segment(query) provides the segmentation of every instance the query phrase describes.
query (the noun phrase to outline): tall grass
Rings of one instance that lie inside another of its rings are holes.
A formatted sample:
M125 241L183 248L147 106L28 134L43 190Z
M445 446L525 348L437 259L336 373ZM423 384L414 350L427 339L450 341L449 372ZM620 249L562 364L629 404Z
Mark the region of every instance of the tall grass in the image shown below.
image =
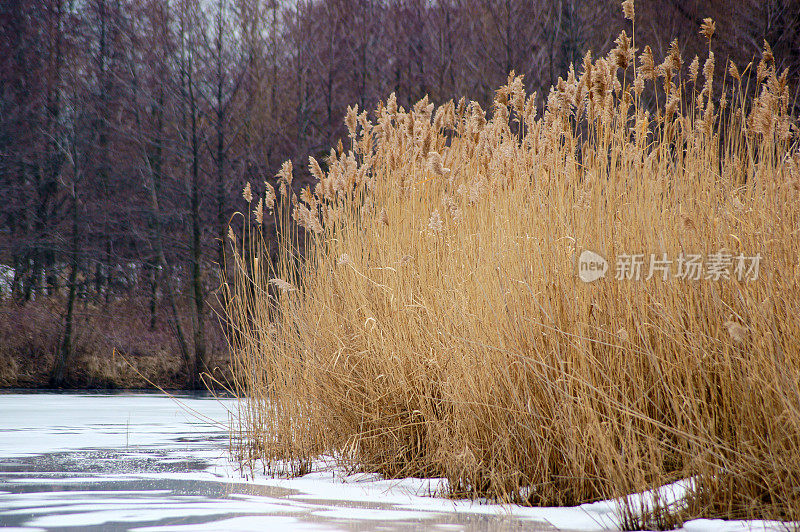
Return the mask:
M437 107L423 99L411 109L399 108L393 95L371 114L350 108L346 120L350 142L329 154L325 170L312 158L309 169L320 180L314 192L291 195L291 165L280 171L278 259L271 262L258 230L235 236L236 280L227 287L228 316L237 328L231 339L242 405L240 457L302 472L317 454L330 453L347 466L391 476L445 476L453 496L483 496L530 505L571 505L645 490L681 478L694 477L694 489L682 508L656 508L638 526L672 526L684 515L800 520L800 160L784 73L777 72L768 46L758 65L727 65L724 80L714 79L715 56L684 63L676 44L659 65L647 47L637 58L633 42L623 32L610 55L596 59L589 55L548 93L540 116L536 95L525 93L522 78L511 73L488 114L474 101L449 102ZM579 255L587 249L608 259L611 268L604 278L588 284L579 279ZM616 280L615 263L636 252L645 254L641 279ZM677 279L678 259L701 253L705 266L700 279ZM275 196L270 186L266 198L250 199L257 222L270 215ZM658 272L647 281L651 254L674 261L667 280ZM738 257L763 256L758 273L737 270ZM731 259L720 278L707 278L714 256ZM290 216L306 230L300 236L290 231ZM706 21L703 30L710 40L714 23Z

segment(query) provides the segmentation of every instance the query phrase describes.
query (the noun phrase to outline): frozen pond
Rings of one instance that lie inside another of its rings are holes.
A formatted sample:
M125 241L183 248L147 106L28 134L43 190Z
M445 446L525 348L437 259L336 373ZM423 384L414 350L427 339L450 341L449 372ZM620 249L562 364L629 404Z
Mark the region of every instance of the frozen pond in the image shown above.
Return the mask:
M313 473L294 479L243 476L228 458L228 427L236 408L236 401L185 397L173 398L143 394L0 394L0 528L7 530L135 530L139 531L334 530L600 530L619 527L614 502L601 502L573 508L528 508L490 504L431 496L441 492L445 481L415 479L385 480L373 475L346 475L332 467L318 466ZM685 530L779 530L784 528L774 523L695 520L685 524Z
M275 530L279 529L360 530L395 530L429 528L434 530L551 529L544 521L517 516L497 506L458 503L424 496L433 489L427 480L391 482L366 476L343 479L331 471L322 471L297 479L243 479L227 458L229 416L235 409L235 401L181 397L177 400L155 395L33 394L0 394L0 526L28 530Z

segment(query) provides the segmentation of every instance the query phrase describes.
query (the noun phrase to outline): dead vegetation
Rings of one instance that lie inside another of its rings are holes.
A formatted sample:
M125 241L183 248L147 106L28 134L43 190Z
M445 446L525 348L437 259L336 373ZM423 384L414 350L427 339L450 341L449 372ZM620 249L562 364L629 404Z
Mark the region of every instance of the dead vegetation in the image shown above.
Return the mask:
M227 287L227 313L237 329L231 338L239 390L249 399L242 403L239 450L243 461L258 459L302 470L320 453L331 453L347 466L394 476L445 476L454 496L486 497L530 505L571 505L642 491L679 479L695 478L695 489L683 507L653 509L649 518L629 515L627 526L669 528L689 516L800 520L800 321L800 161L784 72L776 72L768 44L759 62L743 67L730 64L724 79L714 79L715 55L685 61L675 43L661 63L623 32L607 57L588 56L545 96L543 109L512 72L489 113L472 101L448 102L438 107L423 99L411 109L399 108L392 96L370 115L352 108L346 118L349 140L322 163L309 161L320 183L272 214L272 198L247 198L259 222L269 214L305 227L302 240L285 231L276 263L264 259L257 231L233 242L237 281ZM592 284L578 279L578 257L586 249L608 259L612 270ZM621 257L644 254L641 278L615 279ZM702 257L702 275L678 275L695 253ZM291 190L291 164L281 171L281 196ZM745 99L748 84L758 84L757 98ZM761 255L758 272L743 259ZM711 39L714 23L706 21L701 30ZM633 3L628 1L624 13L633 19ZM656 258L663 269L648 272Z

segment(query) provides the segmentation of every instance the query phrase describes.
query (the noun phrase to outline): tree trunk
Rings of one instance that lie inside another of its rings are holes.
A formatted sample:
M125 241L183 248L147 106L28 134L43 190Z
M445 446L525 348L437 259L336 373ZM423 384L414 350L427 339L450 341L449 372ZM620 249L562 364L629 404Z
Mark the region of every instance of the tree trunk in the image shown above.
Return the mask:
M148 276L148 281L150 286L149 301L149 330L151 331L155 330L157 313L158 278L158 265L150 260L148 260L145 264Z
M200 389L202 384L201 379L201 373L206 371L206 353L204 323L204 293L202 283L201 261L202 253L200 207L199 142L197 116L197 108L193 83L192 70L193 66L191 62L188 71L188 91L190 110L192 171L191 178L191 204L192 236L191 240L192 256L191 264L192 268L194 343L194 365L189 384L192 389Z
M192 370L187 341L180 320L173 288L169 278L169 267L164 250L160 213L159 195L162 166L162 141L161 137L162 127L161 109L159 106L158 127L158 135L150 174L150 197L152 213L151 222L155 235L154 241L158 257L158 262L161 267L161 275L168 275L164 284L166 291L167 301L171 311L173 326L187 374L190 379ZM163 97L159 103L163 104Z
M155 328L155 314L156 296L159 274L167 277L163 285L172 317L172 324L187 377L191 375L192 370L188 347L178 311L173 288L169 278L169 267L164 250L160 203L159 198L163 164L163 115L164 101L163 86L157 97L156 116L156 134L152 153L148 153L145 148L145 158L149 164L149 170L146 174L149 178L148 188L150 193L150 207L151 211L148 221L150 232L150 238L156 252L157 265L153 264L153 276L151 288L151 328ZM136 123L141 128L141 121L137 110Z
M56 355L50 379L51 387L62 387L65 381L65 370L67 362L73 351L73 337L74 305L76 297L77 283L79 237L78 230L78 206L77 193L73 187L72 228L71 271L68 281L69 292L67 300L64 332L62 344L60 350Z

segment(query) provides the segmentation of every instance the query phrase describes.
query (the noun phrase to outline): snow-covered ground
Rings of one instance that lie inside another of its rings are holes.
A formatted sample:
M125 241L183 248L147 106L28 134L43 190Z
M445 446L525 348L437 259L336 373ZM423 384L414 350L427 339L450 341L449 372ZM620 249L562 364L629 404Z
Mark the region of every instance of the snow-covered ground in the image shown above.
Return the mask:
M227 457L227 427L236 406L235 401L146 395L0 394L0 528L7 530L121 530L154 531L215 530L473 530L598 530L618 528L617 505L610 501L569 508L531 508L490 504L439 497L446 486L442 479L384 480L375 475L346 475L332 466L319 466L315 472L293 480L243 475ZM685 524L686 531L710 530L719 531L781 529L776 523L696 520ZM678 497L684 486L679 484L665 488L667 496Z

